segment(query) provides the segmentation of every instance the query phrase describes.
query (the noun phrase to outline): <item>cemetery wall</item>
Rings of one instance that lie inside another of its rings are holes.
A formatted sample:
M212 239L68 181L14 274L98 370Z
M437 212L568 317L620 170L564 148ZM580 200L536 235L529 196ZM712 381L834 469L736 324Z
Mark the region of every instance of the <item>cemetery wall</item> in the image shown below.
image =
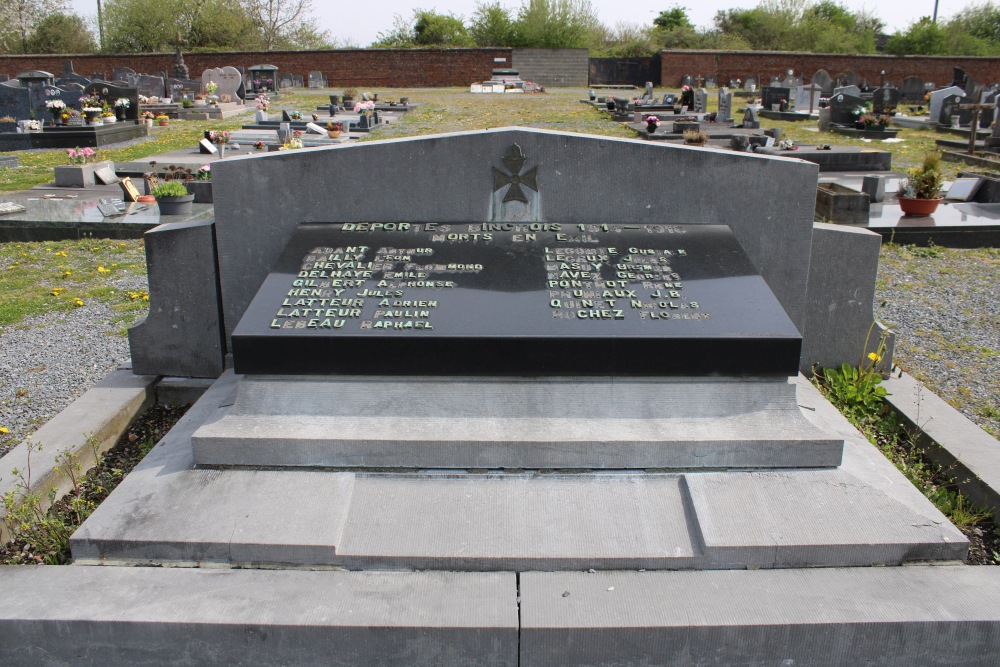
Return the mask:
M512 52L512 66L520 72L520 79L551 87L588 86L589 61L587 49L539 49L517 48Z
M943 87L953 81L953 67L961 67L978 82L1000 81L1000 59L987 57L862 55L840 54L818 54L801 52L681 50L661 51L661 86L678 87L683 76L715 76L720 83L739 78L745 80L751 76L767 82L773 76L783 77L790 68L807 81L820 69L824 69L835 79L838 73L854 71L858 76L859 84L867 80L868 84L881 85L881 72L885 71L885 79L899 86L903 78L914 75Z
M311 71L321 71L332 86L432 87L437 86L468 86L471 82L489 80L493 67L510 67L512 50L508 48L483 48L479 49L417 50L389 50L385 49L247 52L184 53L184 61L195 79L205 69L224 66L247 67L259 64L277 65L280 74L297 74L306 78ZM110 75L117 68L127 66L140 73L170 72L175 62L175 53L155 53L149 54L38 55L0 55L0 72L12 77L21 72L39 69L59 75L63 70L63 62L70 59L76 72L85 76L100 72ZM586 54L584 50L584 68L586 68Z

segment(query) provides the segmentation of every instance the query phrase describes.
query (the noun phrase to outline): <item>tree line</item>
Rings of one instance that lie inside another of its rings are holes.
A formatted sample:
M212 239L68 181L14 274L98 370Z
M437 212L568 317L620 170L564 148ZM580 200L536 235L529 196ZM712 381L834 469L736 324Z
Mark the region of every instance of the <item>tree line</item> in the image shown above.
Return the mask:
M481 0L469 18L418 8L409 16L396 15L392 24L369 46L379 48L529 47L540 48L588 48L592 56L629 57L651 55L664 48L803 51L822 53L871 53L992 56L1000 55L1000 6L993 0L972 3L948 19L922 17L903 30L886 35L883 21L871 10L852 11L834 0L763 0L751 9L729 9L717 12L711 27L701 29L691 24L686 8L676 5L659 13L649 25L624 22L611 27L602 24L589 0L521 0L521 6L512 9L497 0ZM311 0L111 0L97 1L99 16L92 24L69 12L67 0L0 0L0 47L3 53L132 53L172 51L179 44L188 51L354 48L352 44L340 44L317 25Z

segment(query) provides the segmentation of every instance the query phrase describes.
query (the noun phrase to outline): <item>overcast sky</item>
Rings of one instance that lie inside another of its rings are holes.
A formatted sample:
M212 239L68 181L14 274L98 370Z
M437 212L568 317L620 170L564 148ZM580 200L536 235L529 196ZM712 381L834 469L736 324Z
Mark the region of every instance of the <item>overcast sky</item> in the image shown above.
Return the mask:
M469 19L477 4L475 0L380 0L374 3L334 2L327 0L314 0L315 14L321 26L340 42L360 46L367 46L377 38L378 33L391 31L395 13L409 19L415 8L432 9L440 13L450 13ZM722 0L678 1L668 0L655 10L643 8L649 6L637 2L633 4L619 0L590 0L602 23L612 27L619 22L648 25L659 12L677 5L684 6L693 23L700 27L710 27L716 11L737 7L752 8L759 4L759 0ZM888 33L903 29L922 16L931 16L934 11L934 0L836 0L853 11L871 9L886 24ZM938 18L948 18L970 4L979 4L978 0L938 0ZM96 16L96 0L71 0L72 8L81 15ZM503 4L515 10L521 3L517 0Z

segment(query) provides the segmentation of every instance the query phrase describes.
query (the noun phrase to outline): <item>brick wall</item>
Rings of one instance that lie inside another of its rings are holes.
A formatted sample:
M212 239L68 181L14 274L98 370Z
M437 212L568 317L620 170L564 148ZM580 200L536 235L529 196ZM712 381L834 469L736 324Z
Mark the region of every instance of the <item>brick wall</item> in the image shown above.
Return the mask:
M184 59L192 78L199 78L205 69L230 65L246 67L258 64L270 64L279 67L279 74L299 74L305 79L310 71L322 71L332 87L357 86L414 87L466 86L474 82L488 80L494 65L494 58L503 58L510 63L511 48L484 48L480 49L419 50L345 50L199 53L185 54ZM53 73L58 77L63 70L63 60L71 59L76 73L87 76L100 72L109 75L116 69L125 65L140 73L171 72L175 57L173 53L153 54L89 55L0 55L0 72L12 77L23 71L39 69Z
M880 72L884 71L886 80L899 86L903 78L914 75L940 86L951 84L953 77L953 67L962 67L978 84L1000 81L1000 58L981 57L861 55L819 54L792 52L671 50L661 52L661 86L679 87L682 76L715 76L721 84L737 78L745 80L748 76L762 78L765 83L773 76L783 77L789 68L809 82L816 71L823 68L834 78L841 72L854 71L858 76L859 84L867 81L874 86L882 82Z

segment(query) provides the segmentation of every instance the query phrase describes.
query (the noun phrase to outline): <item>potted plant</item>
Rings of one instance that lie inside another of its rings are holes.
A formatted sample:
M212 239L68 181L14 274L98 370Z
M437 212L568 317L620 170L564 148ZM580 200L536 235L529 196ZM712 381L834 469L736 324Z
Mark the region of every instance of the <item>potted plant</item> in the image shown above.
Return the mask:
M654 115L650 115L645 118L645 122L647 127L647 131L650 135L655 132L660 123L660 119Z
M118 122L114 112L107 108L101 112L101 119L102 123L107 124L111 124Z
M348 88L344 90L343 97L343 102L345 109L351 104L358 93L357 89L352 88Z
M161 215L178 215L191 213L194 195L189 193L185 183L179 180L170 180L161 183L154 188L152 194L156 199Z
M333 121L327 123L327 129L329 137L335 139L340 137L343 130L343 123L339 121Z
M942 200L940 193L943 181L943 176L940 170L940 155L936 152L926 154L921 165L907 170L907 178L901 182L898 197L900 207L904 214L916 216L927 216L933 214Z
M869 113L861 116L862 125L865 130L878 131L885 131L888 126L891 118L887 115Z
M210 106L216 106L219 99L215 94L218 89L218 83L211 81L205 85L204 90L206 98Z
M144 111L141 116L142 119L147 128L151 128L153 125L155 117L154 113L150 111Z
M166 114L160 113L155 116L155 122L160 126L169 126L169 118Z

